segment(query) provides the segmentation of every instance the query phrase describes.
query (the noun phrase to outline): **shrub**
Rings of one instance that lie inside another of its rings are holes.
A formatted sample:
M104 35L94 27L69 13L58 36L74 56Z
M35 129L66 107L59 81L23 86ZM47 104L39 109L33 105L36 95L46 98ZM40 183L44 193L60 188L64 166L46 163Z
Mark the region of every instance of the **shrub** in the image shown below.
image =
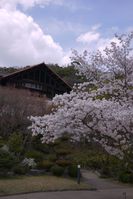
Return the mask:
M37 166L39 169L44 169L49 170L54 164L54 163L48 160L44 160L40 162L39 162Z
M0 138L0 148L4 146L5 144L5 142L1 136Z
M64 133L64 135L61 135L63 136L57 139L61 142L59 143L66 142L68 143L70 139L70 135L68 133Z
M101 170L100 169L100 174L102 178L109 177L111 177L112 176L110 167L108 166L103 166Z
M71 177L76 178L77 176L78 168L77 170L77 165L71 165L68 170L68 175Z
M57 154L61 156L63 156L67 155L71 153L71 150L67 148L57 148L56 151Z
M121 171L119 174L119 178L118 176L119 181L120 181L124 183L133 183L133 173L132 173L128 171Z
M23 175L27 173L29 170L28 166L24 166L20 164L16 165L13 169L14 173L19 175Z
M103 157L99 154L94 151L94 153L92 150L88 150L87 148L82 149L82 148L80 149L79 147L79 149L74 151L73 149L73 153L68 156L70 160L74 163L72 164L77 164L75 165L79 164L83 167L94 169L100 169L102 165L102 161Z
M56 161L57 159L57 158L56 154L50 154L46 156L46 159L50 161Z
M10 171L13 167L15 165L16 161L13 156L9 153L5 151L1 150L0 151L0 175L6 175L8 171Z
M70 166L71 164L72 163L68 160L63 159L61 160L57 160L56 163L58 165L64 167Z
M101 160L101 157L99 156L92 156L94 157L89 157L87 161L87 166L90 168L95 170L100 169L102 168L103 164Z
M35 150L40 151L47 154L48 152L49 154L49 149L50 151L49 146L49 145L45 143L42 143L41 140L41 135L36 136L32 137L32 146Z
M8 143L10 150L11 151L15 153L19 153L22 152L23 148L23 139L22 134L14 133L9 137Z
M28 158L32 158L37 162L39 162L44 159L44 154L41 152L34 150L30 150L32 151L29 151L24 155Z
M64 172L64 168L60 166L56 165L52 167L51 170L52 174L56 176L62 176Z

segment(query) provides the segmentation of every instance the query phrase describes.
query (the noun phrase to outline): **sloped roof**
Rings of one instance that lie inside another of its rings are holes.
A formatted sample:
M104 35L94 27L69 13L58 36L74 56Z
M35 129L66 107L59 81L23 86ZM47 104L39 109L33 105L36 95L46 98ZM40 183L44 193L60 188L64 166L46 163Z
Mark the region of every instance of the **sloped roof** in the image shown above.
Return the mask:
M7 75L5 75L5 76L0 78L1 82L2 80L6 80L20 73L22 73L26 71L30 70L34 68L36 68L40 66L42 66L46 68L50 71L61 81L71 90L72 89L70 85L67 83L54 71L43 62L44 63L36 64L38 65L27 66L24 68L14 72Z

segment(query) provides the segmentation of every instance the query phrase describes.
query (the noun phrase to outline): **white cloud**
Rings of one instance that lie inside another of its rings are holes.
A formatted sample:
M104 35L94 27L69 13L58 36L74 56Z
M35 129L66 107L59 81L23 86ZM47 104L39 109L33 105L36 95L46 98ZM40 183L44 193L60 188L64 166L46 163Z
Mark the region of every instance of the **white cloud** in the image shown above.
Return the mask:
M91 31L88 32L84 34L82 34L75 40L78 42L80 42L84 44L87 43L89 44L90 43L98 40L100 36L101 35L97 32Z
M101 36L96 42L92 42L91 44L87 44L87 43L82 46L79 46L81 47L77 50L80 51L88 50L88 52L93 52L97 50L100 50L103 54L106 47L110 47L112 42L114 42L118 45L120 45L120 44L117 38L113 37L106 37L106 38Z
M5 66L15 65L19 66L38 63L43 61L47 63L64 63L64 61L66 61L62 47L57 43L56 43L50 35L44 34L42 30L37 23L36 24L32 17L28 16L21 12L16 10L15 11L3 9L0 9L0 31L1 29L0 36L0 65L7 65Z
M120 45L120 44L117 38L113 36L111 37L112 36L105 37L101 34L100 33L98 30L101 26L101 24L97 24L93 26L92 26L89 32L82 34L77 37L76 41L80 43L80 47L79 52L81 48L83 52L83 50L88 50L89 52L97 50L99 50L104 53L104 49L107 47L110 47L110 45L113 41L114 42L118 45ZM113 26L112 29L114 28Z

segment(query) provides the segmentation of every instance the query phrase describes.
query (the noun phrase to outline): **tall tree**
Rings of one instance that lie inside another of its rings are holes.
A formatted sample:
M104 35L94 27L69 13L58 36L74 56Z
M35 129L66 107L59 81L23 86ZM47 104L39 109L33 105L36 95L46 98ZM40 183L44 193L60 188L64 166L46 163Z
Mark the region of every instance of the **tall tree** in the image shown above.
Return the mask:
M44 115L43 117L31 117L32 124L30 128L32 129L33 135L42 134L42 142L53 142L65 132L70 133L72 141L79 141L83 137L87 138L89 142L98 142L108 153L116 156L122 158L129 152L133 153L133 81L133 50L132 48L133 32L127 35L116 35L116 42L112 42L103 52L98 51L92 54L88 54L86 50L83 55L79 55L77 51L73 51L72 61L79 75L85 76L88 81L80 84L76 84L70 94L57 95L53 100L53 103L55 107L52 113L48 115Z

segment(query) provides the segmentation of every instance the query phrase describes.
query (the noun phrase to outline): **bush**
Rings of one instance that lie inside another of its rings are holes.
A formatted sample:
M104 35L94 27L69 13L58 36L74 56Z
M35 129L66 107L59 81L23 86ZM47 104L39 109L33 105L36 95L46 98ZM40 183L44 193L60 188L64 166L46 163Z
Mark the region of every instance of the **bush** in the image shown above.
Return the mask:
M11 151L15 153L21 153L23 149L23 139L22 134L14 133L9 137L8 143L10 150Z
M52 167L51 170L52 174L56 176L62 176L64 173L64 168L60 166L56 165Z
M68 170L68 175L71 177L76 178L77 176L78 168L77 170L77 165L71 165Z
M79 164L83 167L94 169L100 169L102 166L102 160L103 158L101 154L99 154L93 150L92 152L92 150L88 150L87 147L82 149L80 149L80 148L74 151L74 150L71 152L73 153L68 156L70 160L74 163L73 164L77 165Z
M46 156L46 159L50 161L56 161L57 159L57 158L56 154L50 154Z
M35 150L40 151L44 153L48 154L50 149L49 150L49 145L45 143L42 143L41 140L41 135L36 136L32 137L32 146Z
M59 148L55 150L57 154L58 155L63 156L67 155L71 153L71 150L67 148Z
M19 164L20 165L15 166L13 169L14 173L19 175L23 175L27 173L29 170L28 166L24 166Z
M67 160L61 159L63 160L57 160L56 163L58 165L64 167L70 166L71 164L72 163L68 160Z
M100 169L103 167L103 162L102 164L101 157L99 156L92 156L94 157L89 157L87 161L87 166L90 168L95 170Z
M0 148L4 146L5 144L5 142L1 136L0 138Z
M54 164L54 163L48 160L44 160L40 162L39 162L37 166L39 169L44 169L49 170Z
M6 175L8 171L12 171L11 170L15 164L16 162L16 161L13 156L9 153L5 151L0 150L0 175Z
M41 152L34 150L30 150L32 151L28 151L25 155L25 157L29 158L33 158L36 162L39 162L43 160L44 158L44 154Z
M103 166L101 170L100 169L100 174L102 178L111 177L112 177L111 170L109 166Z
M119 180L120 181L124 183L133 183L133 173L126 171L122 171L122 173L121 171L118 178Z

